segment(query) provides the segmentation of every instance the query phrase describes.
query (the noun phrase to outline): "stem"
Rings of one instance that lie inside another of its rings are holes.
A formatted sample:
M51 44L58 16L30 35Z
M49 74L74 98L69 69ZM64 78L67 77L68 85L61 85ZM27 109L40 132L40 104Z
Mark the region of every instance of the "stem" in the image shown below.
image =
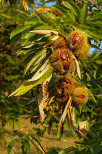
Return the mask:
M47 154L43 147L42 147L40 143L39 144L37 140L36 142L36 138L35 141L31 136L26 133L27 138L31 141L34 146L43 154Z
M95 4L90 0L86 0L89 2L93 5Z

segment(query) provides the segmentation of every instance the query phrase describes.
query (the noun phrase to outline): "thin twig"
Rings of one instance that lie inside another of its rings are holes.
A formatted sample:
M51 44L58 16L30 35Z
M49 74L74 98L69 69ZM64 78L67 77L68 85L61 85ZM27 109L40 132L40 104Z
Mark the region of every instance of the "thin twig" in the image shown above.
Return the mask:
M25 118L26 119L31 118L31 116L25 116L25 117L22 116L21 118ZM38 116L32 116L33 117L36 118L40 116Z
M31 141L34 146L43 154L47 154L43 147L42 148L41 144L34 140L31 136L26 133L27 138Z
M31 100L29 98L23 97L21 96L20 98L24 100Z
M86 0L89 2L93 5L95 4L90 0Z
M73 30L72 28L66 27L71 33Z
M66 36L60 33L58 33L58 36L62 36L66 41Z

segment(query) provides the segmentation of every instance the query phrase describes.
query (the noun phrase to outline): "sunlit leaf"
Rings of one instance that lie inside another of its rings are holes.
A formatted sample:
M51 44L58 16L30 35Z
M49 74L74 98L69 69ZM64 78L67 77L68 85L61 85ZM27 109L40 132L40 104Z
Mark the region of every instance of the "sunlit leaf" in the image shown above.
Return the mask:
M25 70L25 73L23 74L27 74L26 73L31 66L35 63L38 62L36 61L40 59L38 58L41 58L44 54L45 56L46 50L45 48L44 50L38 51L31 60L28 64Z
M20 2L26 11L27 9L28 11L28 7L27 0L20 0Z
M2 16L6 18L15 19L15 20L19 20L24 22L24 19L19 16L16 15L18 14L0 14Z
M48 124L52 117L52 115L50 115L45 119L44 124Z
M82 25L86 20L88 12L88 8L87 4L84 4L84 5L81 12L80 19Z
M42 21L45 23L46 23L51 27L55 28L56 27L56 23L51 19L50 19L46 13L41 13L37 11L36 10L36 14L41 20Z
M70 1L66 0L68 1L63 1L62 4L69 9L77 16L79 16L80 12L77 6L74 2Z
M53 68L51 67L49 67L47 71L46 71L44 75L43 73L43 75L40 79L36 81L32 81L30 82L24 81L22 85L21 84L20 88L17 89L15 93L14 91L14 93L15 96L19 96L24 94L34 87L38 85L43 83L46 79L46 78L50 77L53 71Z
M45 72L49 69L50 65L47 65L48 61L48 59L38 70L31 79L28 80L28 82L35 81L39 79L41 77L42 77Z
M25 26L21 26L17 28L11 32L10 38L12 38L19 33L20 33L29 28L30 25L23 25Z
M12 149L14 145L17 141L17 139L15 139L11 141L8 146L7 149L8 154L9 154Z
M53 34L58 35L58 32L57 31L47 30L34 30L29 32L40 34Z

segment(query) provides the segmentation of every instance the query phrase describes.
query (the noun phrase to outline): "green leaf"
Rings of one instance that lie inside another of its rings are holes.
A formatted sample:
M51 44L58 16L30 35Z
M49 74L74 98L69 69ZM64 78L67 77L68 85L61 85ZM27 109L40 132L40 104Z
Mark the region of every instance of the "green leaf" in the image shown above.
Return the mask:
M102 97L102 94L98 94L98 95L95 96L97 97Z
M54 68L50 67L49 68L45 73L39 80L35 81L27 82L29 81L24 81L22 85L14 92L13 95L18 96L22 95L29 91L30 90L34 87L38 85L43 83L48 77L50 77L53 71L53 69ZM11 97L12 95L12 94L10 95Z
M3 55L7 58L7 59L9 63L9 64L14 65L15 63L15 62L11 56L6 54Z
M33 29L38 30L45 29L43 30L47 29L50 29L50 26L48 24L39 22L37 23L33 26Z
M40 57L42 57L43 53L45 55L46 50L44 49L45 50L41 50L37 52L36 53L29 63L28 64L25 70L24 74L26 74L26 73L31 66L36 62L38 61L36 60Z
M53 149L48 152L46 153L49 154L58 154L58 152L54 149Z
M9 0L11 6L12 5L13 5L14 0L13 2L13 0Z
M50 65L47 65L47 64L49 60L48 58L45 62L38 70L31 79L27 80L31 82L32 81L38 80L38 79L42 77L45 72L49 69Z
M31 69L31 73L35 71L40 65L40 64L44 65L40 62L44 61L45 57L46 57L46 53L44 54L40 57L39 58L35 63L33 66L33 69Z
M77 16L81 15L80 14L80 12L77 6L74 2L67 0L68 1L64 1L62 2L63 6L71 10L71 12L72 12Z
M90 125L86 125L86 130L90 132L89 133L92 137L97 139L98 141L98 137L96 133L92 128Z
M63 128L64 130L63 126L63 124L60 131L61 132L57 131L57 138L60 140L63 134Z
M92 18L90 15L89 20L95 22L96 21L100 21L102 24L102 13L100 14L99 12L97 15L93 15Z
M59 115L54 114L53 116L59 123L61 116Z
M36 13L36 14L41 20L42 21L45 23L46 23L51 27L56 28L56 24L52 19L51 20L47 14L38 12L37 10Z
M101 33L101 29L100 29L102 25L102 22L100 21L96 21L90 20L92 21L86 21L94 26L92 27L96 27L95 26L99 27L99 30ZM101 18L101 20L102 20L102 19Z
M0 14L2 16L6 18L7 18L18 20L22 20L20 21L24 22L24 19L19 16L16 15L18 14Z
M94 38L95 37L101 39L102 38L102 34L96 29L91 29L91 28L87 30L86 29L87 34L93 37Z
M16 122L19 128L22 128L21 123L17 120Z
M28 15L30 14L26 12L19 9L16 9L18 15L19 13L20 15L20 17L24 19L25 23L27 23L25 22L29 20L28 19L32 18Z
M52 115L50 115L45 119L44 124L49 124L50 119L51 121Z
M38 22L38 18L39 17L35 16L31 18L26 21L25 20L25 24L36 24Z
M90 111L90 109L87 105L83 105L82 108L83 108L85 112Z
M34 0L28 0L30 4L34 4Z
M20 41L21 36L22 36L20 32L19 34L18 34L13 37L12 38L10 41L11 46L12 45L18 41L19 39Z
M21 26L12 31L10 35L10 40L12 38L19 33L20 33L29 28L30 25L23 25L25 26Z
M79 105L80 115L82 110L82 105Z
M55 84L59 81L60 77L59 75L53 75L48 86L50 91L50 88L55 86Z
M65 122L68 129L70 128L68 117L68 115L65 119Z
M71 152L73 154L74 154L77 149L74 147L70 147L58 153L61 154L67 154Z
M68 11L67 12L68 15L72 21L73 22L75 22L75 15L71 13Z
M91 44L91 48L95 48L99 50L101 50L97 45L93 44Z
M11 119L10 124L11 129L14 129L14 121L12 120Z
M56 20L56 16L55 15L51 13L47 13L48 17L52 19L52 20Z
M94 153L92 154L98 154L100 152L101 154L102 149L102 145L97 144L99 145L95 146Z
M51 130L53 130L57 125L56 121L55 123L54 121L51 127Z
M101 60L96 60L95 62L100 65L102 64L102 60L100 59Z
M21 143L25 145L23 146L28 150L30 151L30 146L29 142L27 138L23 137L22 140L23 143Z
M81 24L85 24L84 23L86 20L88 12L88 8L87 4L84 4L84 5L81 12L80 19Z
M8 146L7 149L8 154L9 154L12 149L12 148L17 141L17 139L15 139L11 141Z
M67 15L67 11L69 11L61 6L54 6L53 4L52 9L55 10L53 11L58 10L58 12L61 12L65 18Z

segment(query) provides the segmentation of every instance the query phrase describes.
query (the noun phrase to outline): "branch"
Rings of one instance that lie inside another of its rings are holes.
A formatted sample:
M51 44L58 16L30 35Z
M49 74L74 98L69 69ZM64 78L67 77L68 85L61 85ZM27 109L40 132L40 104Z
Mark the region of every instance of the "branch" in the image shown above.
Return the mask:
M86 0L93 5L95 4L90 0Z
M37 142L39 141L34 141L37 139L34 140L31 136L26 133L27 138L31 141L34 146L43 154L47 154L43 147L42 147L40 143Z

